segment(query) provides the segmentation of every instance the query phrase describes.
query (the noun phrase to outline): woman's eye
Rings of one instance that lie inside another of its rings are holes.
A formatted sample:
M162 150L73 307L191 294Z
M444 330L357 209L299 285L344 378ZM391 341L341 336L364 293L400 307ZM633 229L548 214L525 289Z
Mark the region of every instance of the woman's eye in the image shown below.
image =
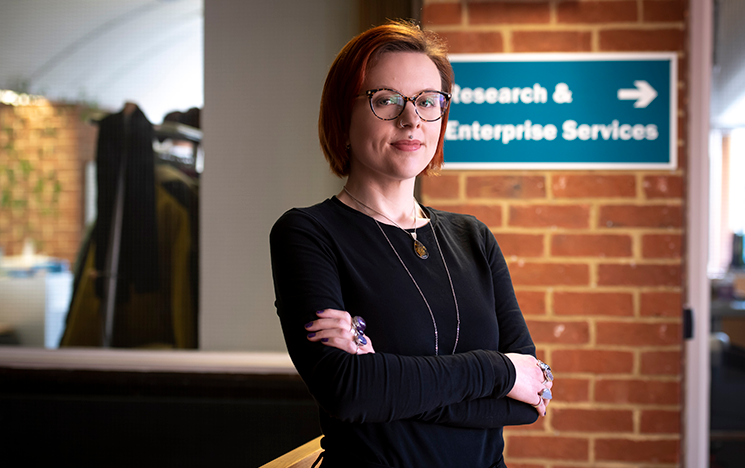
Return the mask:
M435 96L422 96L418 101L418 106L424 108L435 107L437 104L437 100Z
M384 96L380 97L377 101L377 105L384 106L391 106L398 105L400 99L397 99L396 96L391 95L389 96Z

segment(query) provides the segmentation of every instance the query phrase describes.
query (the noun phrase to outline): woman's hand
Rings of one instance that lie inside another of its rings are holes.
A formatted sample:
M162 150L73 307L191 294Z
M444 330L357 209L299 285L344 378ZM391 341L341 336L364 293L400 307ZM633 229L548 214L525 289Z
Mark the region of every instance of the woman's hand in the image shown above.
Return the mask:
M524 402L534 406L541 416L545 416L550 399L543 398L541 395L545 389L549 390L549 395L553 385L553 381L546 381L543 370L538 366L538 360L530 355L511 353L505 354L512 362L515 367L517 376L515 384L507 396L516 400Z
M334 347L352 354L363 354L374 353L374 351L370 337L364 334L365 344L358 345L355 341L355 334L352 330L352 317L348 312L334 309L325 309L317 312L319 319L309 322L305 327L308 332L307 339L313 342L320 342L324 345Z

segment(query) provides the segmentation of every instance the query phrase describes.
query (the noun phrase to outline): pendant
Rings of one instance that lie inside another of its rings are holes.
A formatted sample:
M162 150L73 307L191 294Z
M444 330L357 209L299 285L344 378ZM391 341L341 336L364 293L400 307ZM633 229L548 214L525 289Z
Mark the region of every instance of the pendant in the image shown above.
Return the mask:
M428 252L426 248L420 241L416 240L414 240L414 250L418 257L422 259L427 259L429 256Z

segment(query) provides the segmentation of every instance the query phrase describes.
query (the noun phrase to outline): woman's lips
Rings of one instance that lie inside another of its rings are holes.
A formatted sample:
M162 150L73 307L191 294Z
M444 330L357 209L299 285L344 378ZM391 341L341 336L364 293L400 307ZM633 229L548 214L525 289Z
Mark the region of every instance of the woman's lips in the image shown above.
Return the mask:
M422 146L420 140L410 140L400 140L392 143L392 145L399 150L404 151L416 151Z

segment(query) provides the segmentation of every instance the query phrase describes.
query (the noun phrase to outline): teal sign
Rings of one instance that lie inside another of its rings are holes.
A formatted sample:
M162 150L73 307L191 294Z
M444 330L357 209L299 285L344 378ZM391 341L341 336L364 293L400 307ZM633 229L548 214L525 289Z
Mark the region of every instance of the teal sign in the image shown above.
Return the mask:
M445 145L445 169L630 169L635 168L672 169L677 167L677 56L673 53L642 54L458 54L450 56L455 78Z

